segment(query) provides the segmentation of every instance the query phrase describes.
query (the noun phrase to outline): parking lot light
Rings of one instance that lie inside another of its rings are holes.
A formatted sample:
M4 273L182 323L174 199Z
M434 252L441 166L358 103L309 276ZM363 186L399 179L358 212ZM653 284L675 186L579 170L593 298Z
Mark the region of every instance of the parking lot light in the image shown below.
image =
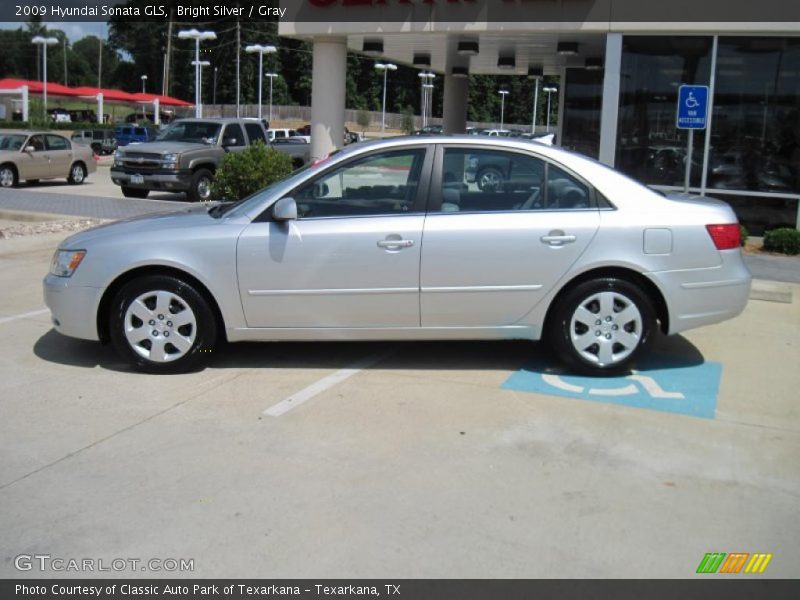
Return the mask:
M262 91L263 69L263 54L275 53L277 51L276 47L271 45L251 44L244 49L248 53L258 53L259 57L258 78L258 116L259 122L262 118ZM272 84L272 79L269 80Z
M200 42L207 40L215 40L217 37L215 32L211 31L199 31L195 28L188 30L183 30L178 33L179 39L191 39L195 40L195 61L191 64L195 64L195 114L196 118L202 118L202 107L200 91L200 79L201 75L200 68Z
M54 37L35 36L31 40L33 44L41 45L43 49L43 93L44 113L44 117L46 120L47 112L47 88L48 84L47 77L47 46L58 44L58 39Z
M381 131L382 137L385 131L386 98L387 90L387 76L388 72L397 70L397 66L395 64L387 63L375 63L375 69L383 72L383 93L382 110Z

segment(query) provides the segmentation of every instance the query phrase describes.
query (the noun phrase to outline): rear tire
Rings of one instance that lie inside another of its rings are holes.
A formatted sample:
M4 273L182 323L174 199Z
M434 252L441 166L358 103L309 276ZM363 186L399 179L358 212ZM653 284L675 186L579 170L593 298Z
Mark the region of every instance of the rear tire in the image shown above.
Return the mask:
M6 164L1 166L0 167L0 187L7 188L12 188L18 186L18 178L16 170L13 166Z
M632 363L649 347L656 324L656 314L651 300L646 293L629 281L613 277L604 277L580 283L558 298L556 307L547 324L547 335L560 359L576 372L591 375L612 375L627 371Z
M142 199L147 198L150 190L137 188L133 188L122 186L122 192L125 197Z
M80 162L75 162L70 168L70 172L68 178L68 182L73 185L78 185L84 183L87 173L86 168L84 164Z
M121 356L139 370L150 373L163 374L186 372L197 367L208 352L212 350L217 338L217 327L215 317L209 303L201 293L190 284L177 277L166 275L152 275L133 280L123 286L112 301L109 317L109 330L112 343Z
M211 171L204 169L198 169L192 176L189 189L187 192L187 196L190 201L194 202L203 201L201 202L209 201L211 197L211 185L213 178Z

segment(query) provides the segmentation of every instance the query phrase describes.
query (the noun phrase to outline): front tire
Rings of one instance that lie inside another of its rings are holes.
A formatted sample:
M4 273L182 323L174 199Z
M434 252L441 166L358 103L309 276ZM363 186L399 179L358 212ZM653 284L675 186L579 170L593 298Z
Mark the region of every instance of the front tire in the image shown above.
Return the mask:
M213 311L204 296L189 283L173 276L155 275L132 280L123 286L112 301L109 322L110 337L114 346L121 356L139 370L150 373L163 374L185 372L197 367L204 355L213 348L217 337L217 327Z
M127 187L123 186L121 189L124 197L144 199L149 195L149 190L145 189Z
M203 201L201 202L209 201L211 197L211 186L213 179L211 171L204 169L198 169L193 175L191 180L189 189L187 195L190 201L194 202Z
M560 359L576 372L592 375L610 375L625 372L636 359L649 347L656 324L656 317L652 302L646 293L629 281L613 277L604 277L583 282L568 291L560 298L547 326L548 335Z
M81 162L75 162L70 168L70 172L68 178L68 182L73 185L77 185L82 184L85 180L87 173L86 168Z

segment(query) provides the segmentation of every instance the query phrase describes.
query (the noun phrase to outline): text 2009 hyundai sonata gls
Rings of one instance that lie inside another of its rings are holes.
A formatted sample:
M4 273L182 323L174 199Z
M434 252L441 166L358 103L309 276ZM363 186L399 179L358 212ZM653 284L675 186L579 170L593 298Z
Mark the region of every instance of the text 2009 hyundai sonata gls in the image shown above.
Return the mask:
M243 201L118 222L73 235L60 245L44 283L45 299L56 329L67 336L111 342L124 357L143 371L168 372L190 368L222 337L230 341L329 340L546 339L556 354L574 370L599 373L625 370L648 345L657 326L669 334L735 317L746 305L751 277L741 258L738 221L727 204L709 199L669 199L598 163L578 155L531 142L470 137L401 138L356 146L296 173Z

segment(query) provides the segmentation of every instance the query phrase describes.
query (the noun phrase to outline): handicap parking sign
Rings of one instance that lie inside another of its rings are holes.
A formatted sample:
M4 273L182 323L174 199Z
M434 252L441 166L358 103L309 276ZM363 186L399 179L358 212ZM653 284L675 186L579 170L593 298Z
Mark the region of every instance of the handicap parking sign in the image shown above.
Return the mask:
M679 87L676 128L681 129L706 129L709 90L708 86L688 85L683 85Z
M610 377L593 377L564 375L538 364L530 364L510 376L501 386L505 389L609 403L687 415L702 418L714 419L722 369L721 364L714 362L705 362L695 365L659 366L659 368L637 370L626 376Z

